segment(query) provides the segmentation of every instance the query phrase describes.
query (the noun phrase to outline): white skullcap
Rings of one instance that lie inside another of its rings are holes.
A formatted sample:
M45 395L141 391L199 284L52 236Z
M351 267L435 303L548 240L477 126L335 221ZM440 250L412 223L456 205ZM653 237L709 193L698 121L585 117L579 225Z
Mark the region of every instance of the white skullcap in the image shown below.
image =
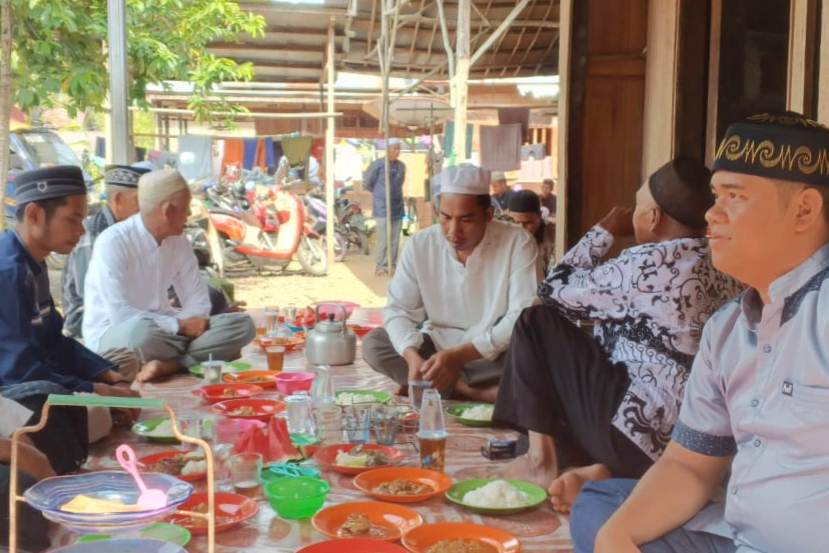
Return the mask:
M491 177L491 181L495 182L503 180L506 180L506 176L504 172L500 171L493 171Z
M490 171L481 168L471 164L465 163L459 165L447 168L435 177L435 185L441 194L489 195L490 189Z
M163 170L152 171L141 176L139 180L138 193L139 206L142 211L153 210L170 197L178 193L188 189L187 183L177 170L170 169L161 169Z

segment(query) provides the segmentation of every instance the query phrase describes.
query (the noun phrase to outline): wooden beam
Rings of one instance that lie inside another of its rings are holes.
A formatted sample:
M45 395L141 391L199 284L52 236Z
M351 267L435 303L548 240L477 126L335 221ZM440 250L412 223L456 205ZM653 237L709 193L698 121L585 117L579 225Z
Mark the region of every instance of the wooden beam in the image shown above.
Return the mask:
M525 52L520 62L522 65L526 62L528 54L535 46L540 37L542 32L542 28L538 27L533 38ZM544 17L545 21L549 17L555 4L549 1L547 10Z
M239 7L244 10L262 15L275 14L305 15L319 17L343 17L347 16L347 11L340 9L318 8L306 8L299 4L291 4L269 3L270 4L247 2L239 2Z
M510 54L510 63L515 56L523 40L524 36L526 32L526 28L521 28L519 31L519 35L512 50ZM516 10L520 9L523 10L526 6L529 0L522 0L523 6L522 8L520 3L510 15L512 16L514 14L517 16ZM532 0L532 6L530 10L531 11L534 9L537 3L537 0ZM500 73L503 77L506 73L506 68Z
M211 116L222 117L229 117L237 119L323 119L341 117L343 114L339 112L325 113L327 112L312 112L280 113L258 112L236 113L238 112L211 112ZM187 109L164 108L146 108L146 111L164 114L193 116L195 111ZM130 111L145 111L142 108L132 107Z
M372 4L371 17L369 26L368 30L366 50L366 56L368 56L371 49L371 45L373 38L375 25L377 4L378 0L372 0ZM355 22L355 26L358 22Z
M443 4L443 0L436 0L438 11L438 16L444 48L448 62L449 75L450 79L453 79L455 75L455 64L454 55L449 36ZM459 0L463 2L468 0ZM468 28L466 32L468 33Z
M829 4L824 4L821 9L820 34L821 38L820 45L819 62L818 89L819 93L818 98L817 120L825 125L829 124Z
M512 22L511 27L515 29L524 27L529 28L538 28L550 30L555 30L559 28L559 22L551 20L544 21L542 20L530 20L525 19L521 20L516 20ZM365 31L369 29L370 25L369 21L357 19L352 26L356 30ZM428 25L431 24L439 24L439 17L427 17L425 16L420 18L422 24ZM447 20L447 27L448 31L455 31L456 27L451 20ZM504 20L489 20L490 25L500 25Z
M415 49L417 42L416 40L411 40L411 44L409 52L409 60L413 57ZM415 23L414 34L415 39L418 35L421 23L421 18L418 18ZM420 7L420 13L424 10L426 0L421 0Z
M720 56L722 25L723 0L711 0L709 61L708 78L708 102L706 130L705 159L706 165L711 166L717 148L717 137L720 72Z
M817 0L791 0L790 5L789 54L787 89L787 109L801 113L809 117L815 117L814 86L816 45L817 41L818 5Z
M558 57L559 78L560 84L558 118L558 149L557 153L558 173L558 182L556 188L557 201L556 208L556 242L555 253L558 260L564 255L568 238L567 227L569 172L569 149L571 145L567 138L569 134L569 125L578 123L570 120L571 113L570 106L577 99L571 99L571 87L572 52L574 37L573 29L574 23L573 16L574 4L581 0L560 0L560 16L561 26ZM574 149L581 146L573 144Z

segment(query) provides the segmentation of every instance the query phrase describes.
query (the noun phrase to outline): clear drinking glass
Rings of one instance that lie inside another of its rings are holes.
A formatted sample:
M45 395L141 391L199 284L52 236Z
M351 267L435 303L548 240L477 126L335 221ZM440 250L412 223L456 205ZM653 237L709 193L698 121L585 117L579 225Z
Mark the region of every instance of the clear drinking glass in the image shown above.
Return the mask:
M249 452L237 454L230 457L229 462L232 483L236 493L250 497L257 497L261 491L261 472L263 464L263 457L258 453Z
M271 336L275 336L278 331L279 323L279 307L268 307L265 311L265 329L266 335Z
M408 387L409 397L412 406L416 411L420 411L424 391L430 389L432 385L431 381L419 380L414 381L408 381Z
M302 391L287 397L285 401L287 408L287 421L289 433L312 438L316 436L316 427L314 419L311 399L307 392Z
M377 405L372 408L371 419L371 425L374 431L376 443L383 445L395 445L399 424L399 410L397 406L387 405Z
M370 437L370 407L365 407L350 406L343 409L343 423L349 443L363 444L368 442Z

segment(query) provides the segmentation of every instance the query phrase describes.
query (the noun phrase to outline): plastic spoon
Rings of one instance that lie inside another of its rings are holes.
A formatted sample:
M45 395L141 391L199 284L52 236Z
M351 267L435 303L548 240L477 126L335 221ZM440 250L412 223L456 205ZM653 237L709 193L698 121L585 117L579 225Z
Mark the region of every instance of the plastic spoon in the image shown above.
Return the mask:
M140 492L137 502L138 507L147 510L155 510L164 508L167 504L167 496L165 492L159 489L148 489L141 476L138 470L136 458L134 450L126 444L121 444L116 451L116 458L123 469L133 477Z

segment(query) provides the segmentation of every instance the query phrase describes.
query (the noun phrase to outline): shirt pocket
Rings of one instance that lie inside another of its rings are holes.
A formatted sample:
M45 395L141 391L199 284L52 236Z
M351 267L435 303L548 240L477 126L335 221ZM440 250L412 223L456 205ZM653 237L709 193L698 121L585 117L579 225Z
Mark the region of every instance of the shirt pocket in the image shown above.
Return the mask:
M781 466L792 469L815 469L821 466L826 470L827 464L825 459L829 458L829 442L826 429L829 424L829 387L817 386L808 386L794 383L791 396L786 399L787 411L780 420L787 428L787 446L780 449L778 453L778 461Z

